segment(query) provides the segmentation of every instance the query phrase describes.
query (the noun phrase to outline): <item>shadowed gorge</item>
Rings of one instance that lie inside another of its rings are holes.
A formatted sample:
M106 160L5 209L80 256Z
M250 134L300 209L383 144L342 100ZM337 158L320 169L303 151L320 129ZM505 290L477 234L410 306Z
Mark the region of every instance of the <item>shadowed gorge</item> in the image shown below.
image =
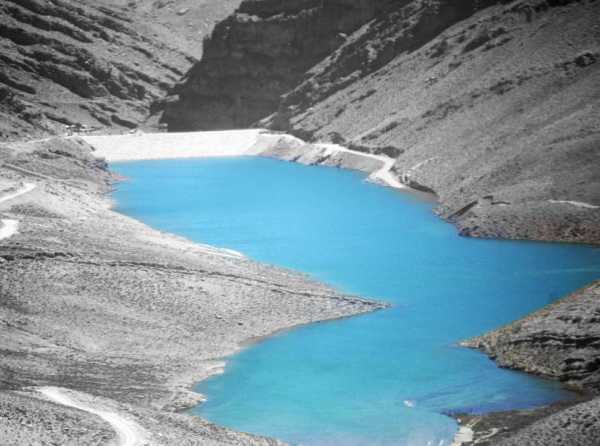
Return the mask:
M344 36L375 16L379 8L374 2L339 0L325 2L312 0L297 0L290 2L256 1L244 1L235 13L216 26L210 38L205 40L203 59L187 73L184 81L172 91L177 96L166 104L162 121L168 124L170 130L181 130L246 127L270 113L277 107L280 95L294 87L301 79L304 72L333 51L344 41Z

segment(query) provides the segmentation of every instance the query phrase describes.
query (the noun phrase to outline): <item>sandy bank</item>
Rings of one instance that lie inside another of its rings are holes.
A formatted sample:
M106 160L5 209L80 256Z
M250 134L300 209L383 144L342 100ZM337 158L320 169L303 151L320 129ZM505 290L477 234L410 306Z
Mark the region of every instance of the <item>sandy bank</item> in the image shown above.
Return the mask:
M315 164L361 171L369 175L367 180L383 185L399 189L407 188L392 171L395 160L386 156L354 151L337 144L310 144L290 135L274 133L259 129L170 133L138 133L122 135L90 136L82 136L85 141L95 148L95 156L102 158L109 162L189 158L248 156L261 156L270 157L307 164Z
M109 162L160 159L239 156L246 155L248 151L255 143L261 131L256 129L242 130L197 132L169 133L134 133L122 135L88 136L82 137L85 141L96 149L96 156L104 158Z
M453 440L452 446L462 446L463 444L472 442L473 438L473 434L472 425L465 425L460 427Z

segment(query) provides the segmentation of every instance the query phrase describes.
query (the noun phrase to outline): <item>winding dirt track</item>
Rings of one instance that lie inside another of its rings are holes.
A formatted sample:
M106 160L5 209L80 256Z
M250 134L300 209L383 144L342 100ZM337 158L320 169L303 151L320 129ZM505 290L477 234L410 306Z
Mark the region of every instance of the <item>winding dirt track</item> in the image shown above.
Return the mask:
M22 187L17 190L2 197L0 197L0 203L11 200L31 191L37 187L37 185L33 183L23 183Z
M117 413L98 409L81 402L76 401L66 394L65 390L57 387L42 387L37 390L52 401L62 405L71 407L94 414L109 423L117 434L117 446L142 446L147 444L146 438L147 436L143 428L136 423L125 418Z
M370 158L382 162L382 167L369 175L368 180L378 184L398 189L407 189L407 186L399 181L391 171L395 163L395 159L382 155L378 155L352 150L340 145L336 144L323 143L317 145L326 149L329 151L329 155L335 154L337 152L343 152L366 158Z
M17 233L18 227L18 220L6 219L0 219L0 240L8 238ZM30 183L24 183L22 187L14 192L8 194L0 198L0 204L18 197L19 196L29 192L36 188L36 184Z

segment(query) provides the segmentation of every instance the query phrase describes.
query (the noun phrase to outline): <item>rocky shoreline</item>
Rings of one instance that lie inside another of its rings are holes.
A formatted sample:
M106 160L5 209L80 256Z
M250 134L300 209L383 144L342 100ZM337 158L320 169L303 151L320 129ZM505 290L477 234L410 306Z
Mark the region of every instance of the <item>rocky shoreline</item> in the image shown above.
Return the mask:
M600 399L598 395L600 388L598 317L600 313L600 282L597 281L519 320L484 335L462 342L461 346L482 350L501 367L518 370L559 381L568 388L580 393L575 399L532 410L499 412L482 415L454 414L459 424L473 432L473 440L461 443L465 445L500 445L507 446L564 444L575 445L594 445L600 437Z
M453 446L491 446L495 445L506 446L542 446L551 444L576 445L594 445L599 435L597 414L600 402L589 394L577 395L573 400L563 401L539 408L527 410L515 410L477 415L466 413L448 414L455 418L466 434L462 436L458 435Z
M0 432L14 444L41 442L103 444L115 434L94 416L49 402L35 388L45 386L68 390L78 402L91 398L102 410L111 410L142 426L152 444L278 444L272 440L232 432L196 418L175 413L198 402L202 397L189 389L198 381L222 369L222 358L235 352L247 341L298 325L345 317L384 308L383 304L340 294L295 272L264 266L224 250L195 244L178 237L161 233L111 210L105 195L115 181L102 163L92 156L92 149L80 139L56 139L32 143L2 145L0 198L21 189L24 183L36 185L32 190L0 203L0 215L19 222L17 232L0 241L2 367L0 371Z
M545 377L559 380L569 387L582 391L587 390L594 393L600 392L600 328L598 324L600 312L600 281L597 281L533 313L522 319L476 338L465 341L460 345L481 350L503 367L512 368Z

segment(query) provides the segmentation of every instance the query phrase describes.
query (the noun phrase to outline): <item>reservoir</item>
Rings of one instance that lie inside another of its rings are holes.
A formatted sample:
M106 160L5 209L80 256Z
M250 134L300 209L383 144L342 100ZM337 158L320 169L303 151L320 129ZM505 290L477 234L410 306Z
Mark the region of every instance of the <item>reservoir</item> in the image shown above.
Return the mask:
M239 251L252 259L303 272L342 291L391 302L392 308L367 315L303 327L260 341L229 359L225 373L200 383L197 390L207 396L207 402L193 409L192 413L233 429L276 437L294 445L372 445L449 446L457 429L455 421L443 413L455 411L481 412L538 406L570 396L558 384L496 367L485 355L458 347L457 342L511 322L600 277L600 249L575 245L471 239L457 236L456 228L433 215L434 204L414 195L364 182L363 174L324 167L311 167L264 158L238 157L113 163L110 168L129 178L114 193L119 211L158 229L172 232L196 241Z

